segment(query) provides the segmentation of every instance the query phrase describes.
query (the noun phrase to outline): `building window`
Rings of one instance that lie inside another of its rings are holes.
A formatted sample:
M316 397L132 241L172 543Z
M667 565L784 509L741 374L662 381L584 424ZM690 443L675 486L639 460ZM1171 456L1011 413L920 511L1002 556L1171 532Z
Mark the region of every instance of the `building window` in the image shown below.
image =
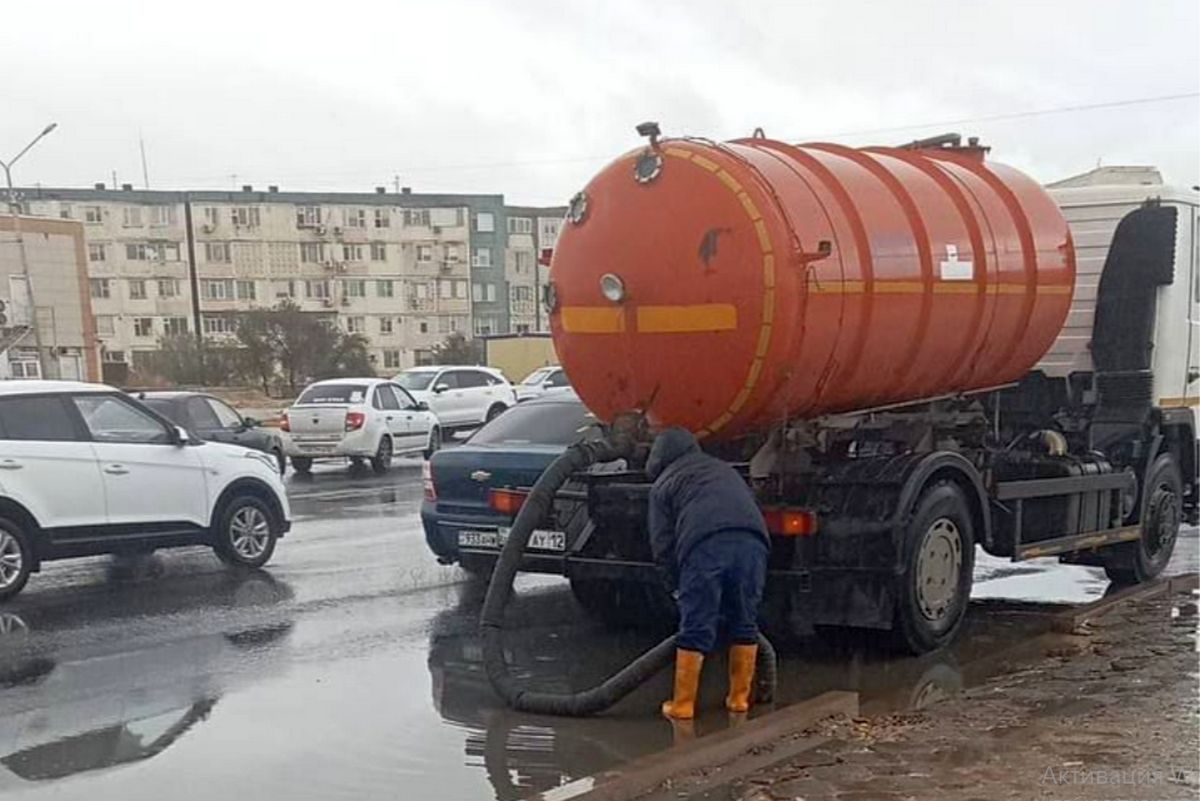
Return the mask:
M142 279L129 279L128 283L129 297L132 300L139 300L146 299L147 295L146 290L146 282Z
M111 336L115 334L114 316L110 315L98 315L95 317L97 334L104 336Z
M476 215L476 223L475 230L478 232L494 232L495 228L493 213L481 212Z
M465 281L454 281L454 295L456 299L465 300L467 297L467 292L468 282L464 280Z
M256 300L256 283L251 280L238 280L236 283L236 295L238 300L247 300L252 301Z
M418 325L418 329L420 333L425 334L429 333L429 327L427 321L420 321Z
M179 281L176 279L157 279L157 290L159 297L168 298L179 296Z
M417 262L422 263L433 262L433 247L430 245L417 245Z
M320 263L323 259L323 243L300 243L300 261L303 263Z
M176 221L176 208L172 205L159 205L150 207L150 224L153 226L161 226L174 225Z
M230 263L231 259L230 246L228 242L205 242L205 257L207 262L214 263Z
M430 224L429 210L425 209L405 209L403 212L404 227L421 227L428 228Z
M242 227L259 227L260 223L260 208L251 206L234 207L231 211L231 218L234 225Z
M426 299L430 296L429 287L427 284L422 283L420 284L416 284L414 288L414 294L417 299Z
M460 252L458 246L454 245L443 245L443 260L447 263L451 264L458 263L460 259Z
M507 229L509 234L532 234L533 226L532 218L522 217L510 217L507 221Z
M361 279L343 281L345 297L361 298L366 296L366 281Z
M141 338L149 337L153 335L153 318L147 317L134 318L134 336Z
M102 298L106 299L110 297L110 284L108 279L94 278L89 279L90 291L91 298Z
M366 228L366 213L364 208L347 208L343 210L343 217L345 226L351 228Z
M123 208L123 227L142 227L142 221L141 208L136 206L127 206Z
M148 259L148 249L146 244L126 244L126 259L132 261L144 261Z
M170 242L160 242L148 246L148 253L152 259L159 261L179 261L179 247L178 243Z
M538 243L539 247L548 249L554 247L560 230L561 220L552 218L539 218L539 230Z
M321 223L321 208L318 206L298 206L296 212L297 228L310 228L319 226Z
M401 365L400 356L400 351L397 349L384 349L383 354L384 368L399 369Z
M486 247L477 247L473 250L471 267L491 267L491 249Z
M330 296L330 286L328 281L318 280L310 280L305 282L305 297L311 299L328 299Z
M126 363L126 356L124 350L114 350L102 349L102 361L106 363Z
M496 301L496 285L490 283L485 285L486 295L486 301L491 302Z
M391 335L394 331L393 318L389 317L381 317L379 320L379 333L382 335Z
M530 331L530 326L527 324L516 324L516 333L521 334L528 334Z
M482 302L484 298L483 289L483 285L480 283L475 283L472 287L472 298L474 302Z
M91 223L96 224L102 222L103 216L102 208L99 206L86 206L84 209L84 219L85 223Z
M163 318L164 336L182 336L188 334L189 329L187 317L174 316Z
M386 261L387 255L387 251L386 244L382 242L371 242L370 247L371 261Z
M210 335L230 335L236 333L236 327L235 323L231 318L223 316L206 316L202 317L203 333Z
M390 298L394 297L394 282L391 280L379 280L376 282L377 296L381 298Z
M342 246L343 260L347 262L363 262L364 249L362 245L352 244L345 244Z
M515 270L518 274L531 272L533 261L533 253L529 251L521 250L514 251L514 264Z
M205 224L211 227L214 227L218 224L219 218L218 208L214 207L205 207L203 211Z
M72 219L72 208L70 204L64 203L60 203L59 216L62 219Z
M487 318L476 318L474 322L475 334L480 336L484 335L488 335L492 333L492 327L491 320Z
M106 249L105 244L93 243L88 244L88 260L94 262L105 261Z
M278 280L272 282L273 291L276 298L291 298L295 297L295 282L292 280Z
M453 282L451 281L443 280L438 282L439 288L439 295L441 299L448 300L453 298Z
M390 210L386 208L376 208L374 211L374 227L378 229L390 227Z
M361 316L351 316L345 318L346 326L346 331L351 334L361 334L365 333L365 318Z
M233 280L225 279L227 280L205 280L201 282L202 297L207 300L232 300L234 295Z

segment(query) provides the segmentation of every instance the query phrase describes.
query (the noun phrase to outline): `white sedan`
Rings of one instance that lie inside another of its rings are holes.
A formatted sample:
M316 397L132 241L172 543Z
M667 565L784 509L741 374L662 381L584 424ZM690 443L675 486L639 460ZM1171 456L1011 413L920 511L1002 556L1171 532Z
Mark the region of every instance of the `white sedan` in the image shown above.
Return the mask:
M281 422L283 444L295 470L302 473L310 472L313 459L349 458L353 461L369 460L374 471L380 474L387 472L395 455L431 454L440 446L442 434L438 419L425 404L416 400L402 387L390 381L374 378L341 378L318 382L308 386L285 414Z

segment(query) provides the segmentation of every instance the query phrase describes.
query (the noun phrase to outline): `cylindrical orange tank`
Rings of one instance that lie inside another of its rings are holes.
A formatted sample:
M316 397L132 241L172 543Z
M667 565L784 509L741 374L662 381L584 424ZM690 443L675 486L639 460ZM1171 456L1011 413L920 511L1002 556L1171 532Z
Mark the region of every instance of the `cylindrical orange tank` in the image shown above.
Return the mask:
M584 402L604 420L624 411L644 410L655 424L684 426L703 436L726 438L781 422L994 386L1018 379L1038 361L1059 333L1071 302L1075 271L1073 244L1063 215L1039 185L1020 172L984 159L983 148L856 149L830 144L792 145L757 137L723 144L672 139L626 154L602 170L573 201L555 249L550 272L550 322L559 359Z

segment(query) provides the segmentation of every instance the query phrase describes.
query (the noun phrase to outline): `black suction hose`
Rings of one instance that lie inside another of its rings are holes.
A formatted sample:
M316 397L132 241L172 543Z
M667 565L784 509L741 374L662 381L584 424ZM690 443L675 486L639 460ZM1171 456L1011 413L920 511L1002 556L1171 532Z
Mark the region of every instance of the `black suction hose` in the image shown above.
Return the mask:
M531 713L578 717L592 715L609 708L672 662L676 637L671 636L644 653L627 666L597 686L577 693L540 692L520 687L510 674L504 656L502 637L504 611L512 595L513 582L532 531L548 514L558 491L572 475L594 463L611 461L627 456L629 447L606 439L572 445L543 472L520 509L498 558L489 584L480 619L483 641L485 671L495 692L513 709ZM757 701L769 701L773 696L776 680L775 653L769 641L760 634L757 670Z

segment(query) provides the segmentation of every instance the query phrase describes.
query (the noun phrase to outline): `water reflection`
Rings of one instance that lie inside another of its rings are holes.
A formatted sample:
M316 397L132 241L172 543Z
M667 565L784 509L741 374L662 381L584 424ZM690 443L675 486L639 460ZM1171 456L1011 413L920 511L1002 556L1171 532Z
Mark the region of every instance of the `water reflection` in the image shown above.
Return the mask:
M229 685L229 672L249 656L262 671L272 659L285 659L279 647L294 626L284 608L294 595L288 585L263 572L224 572L191 578L179 584L162 582L154 596L139 595L129 603L98 604L106 621L137 615L139 629L147 634L96 638L81 642L75 635L82 623L98 613L94 606L47 608L34 607L20 613L6 612L0 619L0 686L3 690L4 713L0 718L0 788L21 787L140 762L160 754L207 719ZM204 613L220 624L199 632L178 632L164 639L162 631L175 625L176 615L196 611L198 607L216 607ZM61 637L59 629L72 633Z

